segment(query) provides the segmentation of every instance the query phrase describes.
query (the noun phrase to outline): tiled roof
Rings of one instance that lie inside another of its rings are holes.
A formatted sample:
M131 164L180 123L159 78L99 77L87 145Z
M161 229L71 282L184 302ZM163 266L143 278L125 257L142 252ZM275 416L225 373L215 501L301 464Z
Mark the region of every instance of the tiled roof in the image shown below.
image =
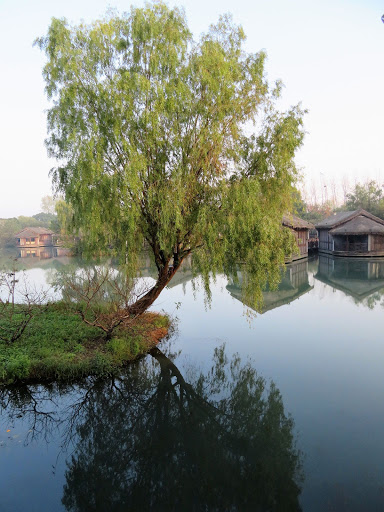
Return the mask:
M363 215L359 215L329 231L333 235L337 235L348 234L352 235L367 234L384 234L384 225L373 220Z
M329 228L334 226L342 222L347 220L351 217L354 217L357 213L358 215L359 210L354 210L356 211L351 211L339 212L335 213L323 220L316 224L316 229L319 228Z
M362 217L370 220L375 223L379 225L384 225L384 220L377 217L362 209L353 211L345 212L339 212L325 219L316 225L316 229L322 229L331 228L333 233L334 229L339 226L344 225L348 222L358 217ZM365 221L361 218L358 224L363 227ZM370 228L374 225L369 224Z
M53 235L55 233L54 232L47 228L38 227L34 227L30 228L28 227L15 234L16 239L17 238L25 238L34 237L45 234Z

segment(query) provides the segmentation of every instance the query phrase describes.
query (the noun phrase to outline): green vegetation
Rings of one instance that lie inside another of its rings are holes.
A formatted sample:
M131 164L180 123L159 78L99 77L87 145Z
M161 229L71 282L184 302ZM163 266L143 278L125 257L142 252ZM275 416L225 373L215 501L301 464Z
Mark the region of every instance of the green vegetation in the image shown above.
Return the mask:
M5 247L11 247L16 245L15 234L27 227L43 227L53 229L54 232L57 222L57 216L55 211L55 207L57 200L50 196L46 196L42 198L41 207L42 211L30 217L28 216L20 216L12 218L0 219L0 246Z
M300 217L315 224L329 216L333 213L343 211L351 211L363 209L384 220L384 203L383 186L372 179L364 183L356 183L352 188L344 190L344 202L340 205L334 196L333 200L325 200L320 204L316 202L308 204L302 199L300 192L296 191L294 198L294 206L297 213Z
M22 336L11 344L0 340L0 383L11 383L17 381L71 380L90 375L104 375L111 374L130 361L145 353L167 334L169 326L169 318L152 313L147 313L125 328L124 323L117 328L112 339L108 340L100 336L100 330L95 327L90 327L84 324L79 316L69 311L65 303L57 303L44 306L34 306L35 311ZM0 328L5 327L7 319L3 317L0 321Z
M347 210L354 210L362 208L379 217L384 219L384 206L383 187L373 180L372 180L364 184L357 183L352 191L348 194L347 194L345 206Z
M47 195L42 198L41 203L41 205L42 213L43 211L46 215L50 215L55 216L56 210L55 212L55 207L58 200L51 196Z
M119 16L112 12L104 19L89 25L70 26L65 19L53 19L46 35L35 42L48 58L43 72L48 98L53 101L48 113L49 138L46 142L50 156L56 159L52 175L55 186L71 209L74 233L83 230L89 251L115 251L133 276L143 244L151 249L157 269L157 283L128 308L132 314L140 314L151 305L191 253L194 275L201 274L208 297L210 279L219 273L236 275L238 262L242 262L243 290L254 307L262 301L261 290L266 281L277 284L285 256L294 249L293 237L281 227L282 215L291 209L293 187L297 177L294 157L304 138L303 111L299 104L282 113L277 110L276 103L282 88L281 83L269 85L264 70L266 53L246 53L244 46L245 36L241 27L234 25L230 16L224 16L197 41L193 40L182 8L169 9L163 2L154 2ZM256 132L248 135L253 125Z
M5 219L0 219L0 246L7 247L14 246L16 245L15 234L17 233L26 227L45 227L49 228L51 222L56 216L47 215L42 213L40 213L31 217L23 216Z

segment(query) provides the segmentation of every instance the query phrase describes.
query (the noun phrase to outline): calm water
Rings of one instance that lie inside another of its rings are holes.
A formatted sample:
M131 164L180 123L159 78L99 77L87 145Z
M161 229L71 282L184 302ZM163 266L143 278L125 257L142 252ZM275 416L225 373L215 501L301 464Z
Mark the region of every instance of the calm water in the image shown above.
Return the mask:
M1 391L2 409L0 419L0 511L68 511L215 510L384 511L384 343L382 333L384 313L384 261L322 258L288 265L278 292L265 293L265 312L251 319L242 303L239 287L220 278L213 288L213 307L206 309L201 291L193 292L188 271L176 277L177 281L162 294L155 307L177 316L177 331L152 354L128 369L119 379L88 382L64 388L19 387ZM55 269L67 262L58 258L53 260L28 262L30 278L39 283L52 279Z

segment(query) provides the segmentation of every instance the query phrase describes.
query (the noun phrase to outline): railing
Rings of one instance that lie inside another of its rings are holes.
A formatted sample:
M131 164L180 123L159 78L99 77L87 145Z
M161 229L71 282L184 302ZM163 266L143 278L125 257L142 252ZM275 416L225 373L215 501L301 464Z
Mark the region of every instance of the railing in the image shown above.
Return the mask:
M353 242L355 243L351 243L335 244L335 245L334 251L351 252L359 252L363 253L368 252L368 244L363 242Z

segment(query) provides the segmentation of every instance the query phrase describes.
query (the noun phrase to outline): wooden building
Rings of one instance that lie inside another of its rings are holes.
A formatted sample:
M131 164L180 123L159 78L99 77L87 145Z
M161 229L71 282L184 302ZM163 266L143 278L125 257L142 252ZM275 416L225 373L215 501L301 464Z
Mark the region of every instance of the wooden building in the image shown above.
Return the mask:
M27 227L15 235L17 244L18 247L23 248L51 247L55 245L54 232L46 228L38 227L29 228Z
M289 261L293 261L299 259L308 257L308 249L309 231L315 228L314 225L294 215L290 214L285 216L284 214L282 224L293 232L298 246L298 252L293 254Z
M355 211L341 212L336 213L325 219L315 226L319 234L319 252L330 254L337 256L384 256L384 220L373 215L364 210L360 209Z

